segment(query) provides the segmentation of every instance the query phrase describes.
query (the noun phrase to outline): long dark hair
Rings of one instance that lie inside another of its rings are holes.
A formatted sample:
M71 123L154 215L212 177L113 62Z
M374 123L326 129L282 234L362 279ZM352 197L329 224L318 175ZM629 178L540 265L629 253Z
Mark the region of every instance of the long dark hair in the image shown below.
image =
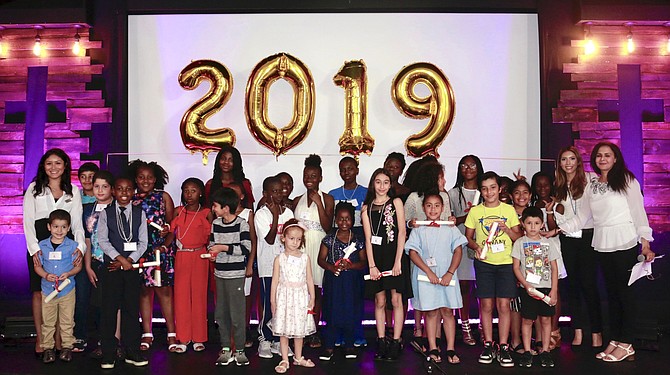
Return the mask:
M391 186L389 190L388 195L391 199L395 198L395 190L392 185L391 175L386 169L382 168L377 168L373 173L371 177L368 186L368 190L364 202L365 205L370 205L376 197L376 192L374 188L374 182L376 177L380 174L383 174L390 178Z
M574 200L580 198L583 194L587 183L586 176L584 169L583 160L580 152L575 146L569 146L561 149L556 160L554 188L557 200L562 201L566 199L568 195L568 189ZM568 187L567 177L566 173L561 167L561 160L565 152L571 152L575 155L577 163L575 175Z
M243 169L241 154L236 148L225 143L221 148L216 157L214 164L212 182L210 190L210 194L211 194L223 187L222 182L222 175L223 173L219 165L222 157L225 153L231 153L233 160L233 167L231 172L233 176L234 181L241 183L246 179ZM245 193L245 199L243 203L244 207L248 207L247 200L251 198L246 196L249 195Z
M475 155L469 154L471 155L466 155L461 158L457 165L457 170L458 170L456 182L454 188L458 188L459 202L459 207L463 210L463 203L465 199L463 192L463 186L465 182L465 178L461 172L461 166L467 158L473 159L476 165L477 171L477 184L478 188L479 188L484 172L482 163L480 159ZM472 202L474 206L480 202Z
M427 155L418 160L413 161L407 168L404 175L403 181L403 185L413 192L418 190L418 178L419 180L421 175L419 172L424 165L431 163L439 163L436 157L432 155Z
M428 162L420 167L415 178L415 185L417 194L421 197L428 193L434 193L439 194L439 189L438 182L440 175L444 176L444 167L442 164L435 162Z
M199 202L200 206L205 207L205 189L203 181L201 179L194 177L190 177L183 181L181 185L181 191L182 191L180 199L181 199L181 205L185 207L186 205L183 190L186 184L191 183L195 185L199 188L201 193L199 198Z
M60 148L52 148L45 153L41 158L38 167L37 174L33 180L35 183L33 190L33 196L36 197L44 192L44 189L48 186L49 180L45 168L45 162L50 156L55 155L64 161L64 171L60 179L60 188L68 195L72 196L71 172L72 170L70 157Z
M590 160L591 166L595 172L601 175L601 171L598 167L596 161L598 151L601 147L608 146L614 154L616 160L612 168L607 174L607 183L612 190L619 193L623 192L627 189L629 182L635 178L634 174L627 168L620 148L616 145L607 141L597 143L591 153Z
M130 162L127 168L125 175L131 177L133 182L136 184L137 175L140 169L145 168L151 170L155 178L155 182L154 189L163 190L165 186L169 181L169 176L165 169L156 162L155 161L149 162L144 161L139 159L137 159Z

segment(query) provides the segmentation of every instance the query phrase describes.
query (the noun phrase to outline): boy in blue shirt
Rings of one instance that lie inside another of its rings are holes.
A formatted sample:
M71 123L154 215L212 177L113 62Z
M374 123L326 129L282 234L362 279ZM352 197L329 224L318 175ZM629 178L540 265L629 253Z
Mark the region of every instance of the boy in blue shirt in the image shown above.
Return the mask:
M41 277L42 301L42 313L43 317L41 346L44 350L43 363L51 363L55 361L55 343L54 334L58 323L62 340L62 350L59 357L62 361L71 362L71 354L74 342L73 330L74 326L75 292L75 282L74 277L81 269L81 262L75 268L72 255L78 247L78 243L67 237L71 222L71 215L66 211L58 208L49 215L47 227L52 236L39 242L40 252L39 259L41 264L35 267L36 273ZM71 282L63 288L54 299L47 303L44 299L62 284L67 278Z

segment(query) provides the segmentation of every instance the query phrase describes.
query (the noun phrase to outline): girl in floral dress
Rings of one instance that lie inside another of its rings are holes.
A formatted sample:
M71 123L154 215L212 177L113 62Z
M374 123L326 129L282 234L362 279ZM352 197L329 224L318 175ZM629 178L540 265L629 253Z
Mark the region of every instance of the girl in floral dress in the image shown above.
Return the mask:
M312 317L315 299L315 292L309 256L302 251L306 227L295 219L289 219L284 225L281 240L286 250L277 256L274 261L271 289L271 306L273 318L271 322L271 328L275 336L280 336L280 348L282 359L275 369L276 373L285 373L289 367L288 357L289 339L294 338L294 366L311 367L315 366L313 362L302 355L303 338L317 331Z
M140 313L143 331L140 350L148 350L153 342L152 325L153 300L155 295L158 297L162 312L165 319L168 332L168 348L172 353L178 349L173 307L173 287L175 252L173 246L164 246L165 240L170 228L169 224L173 218L174 204L170 195L162 190L169 179L167 172L155 162L148 163L139 159L129 163L129 174L135 176L137 191L133 198L133 205L141 206L146 215L148 224L153 222L164 229L160 230L151 225L147 225L148 241L147 252L143 255L144 262L151 262L155 260L155 250L160 248L161 276L161 287L156 286L154 275L154 267L147 267L143 269L142 275L143 283L140 295Z

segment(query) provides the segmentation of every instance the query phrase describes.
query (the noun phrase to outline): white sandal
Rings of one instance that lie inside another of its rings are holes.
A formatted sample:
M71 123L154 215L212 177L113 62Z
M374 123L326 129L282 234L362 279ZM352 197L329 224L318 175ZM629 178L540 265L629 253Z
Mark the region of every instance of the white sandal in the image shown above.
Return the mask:
M169 344L168 347L168 351L170 352L183 353L186 351L186 346L175 343L173 344ZM176 337L177 337L176 333L168 333L167 336L168 342L170 338L174 338L176 342Z
M193 344L193 350L196 352L200 352L205 350L205 346L204 343L200 343L198 342Z
M145 351L151 348L153 341L154 337L152 333L143 333L141 336L142 339L148 338L152 339L148 342L144 342L143 340L140 344L140 349L141 351Z

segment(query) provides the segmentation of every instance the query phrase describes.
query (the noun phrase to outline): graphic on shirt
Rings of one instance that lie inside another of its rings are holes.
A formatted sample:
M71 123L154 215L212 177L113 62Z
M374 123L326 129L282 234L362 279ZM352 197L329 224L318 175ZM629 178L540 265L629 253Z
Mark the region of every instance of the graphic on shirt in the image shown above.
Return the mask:
M525 260L525 268L526 274L533 274L539 277L543 281L550 281L551 273L549 258L549 243L533 242L523 242L523 249Z
M498 216L493 215L491 216L483 217L478 220L483 229L484 234L488 237L490 233L491 228L494 222L502 221L505 223L507 222L507 218L503 217L502 218ZM495 234L494 241L498 240L505 233L498 229Z

